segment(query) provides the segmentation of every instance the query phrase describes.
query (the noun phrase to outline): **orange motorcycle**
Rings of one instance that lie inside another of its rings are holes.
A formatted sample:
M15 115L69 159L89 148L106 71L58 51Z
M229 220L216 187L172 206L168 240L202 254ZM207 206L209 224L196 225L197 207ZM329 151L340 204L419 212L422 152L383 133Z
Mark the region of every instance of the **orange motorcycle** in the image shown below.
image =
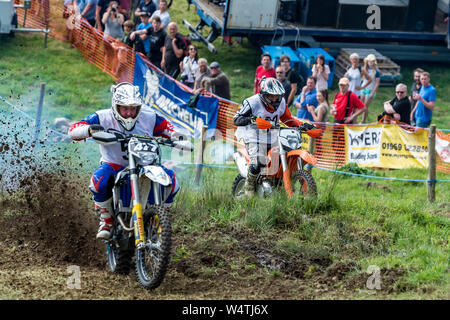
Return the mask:
M309 164L313 165L317 164L316 158L306 150L301 149L302 143L301 132L306 132L310 137L315 138L320 137L321 131L310 124L301 126L296 128L276 126L258 117L255 125L257 129L270 130L278 130L278 138L277 145L270 149L267 156L268 160L265 168L262 168L256 183L256 194L262 197L266 197L272 193L274 189L279 189L283 186L289 198L296 194L303 197L313 197L317 196L317 189L315 181L313 177L309 171L305 170L305 165ZM250 159L246 149L242 146L232 155L240 172L235 179L232 188L232 195L236 198L245 197L244 186L248 171Z

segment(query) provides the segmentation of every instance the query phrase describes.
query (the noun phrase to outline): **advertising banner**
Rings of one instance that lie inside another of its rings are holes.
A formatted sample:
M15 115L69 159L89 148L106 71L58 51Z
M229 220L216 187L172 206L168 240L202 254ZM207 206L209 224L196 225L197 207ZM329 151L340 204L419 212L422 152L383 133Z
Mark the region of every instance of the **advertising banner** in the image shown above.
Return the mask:
M378 124L373 125L349 127L345 127L346 151L346 157L347 163L356 163L361 166L372 167L395 168L406 168L417 167L426 168L428 159L428 135L426 130L419 130L415 132L408 131L397 125L389 125Z
M155 110L161 116L165 118L172 123L177 131L191 137L200 138L201 129L203 125L208 125L208 135L213 135L216 127L219 101L216 97L206 97L200 96L194 108L188 107L188 102L193 94L185 90L175 81L171 78L146 64L139 54L136 54L134 77L134 84L140 87L140 91L145 101L145 105Z

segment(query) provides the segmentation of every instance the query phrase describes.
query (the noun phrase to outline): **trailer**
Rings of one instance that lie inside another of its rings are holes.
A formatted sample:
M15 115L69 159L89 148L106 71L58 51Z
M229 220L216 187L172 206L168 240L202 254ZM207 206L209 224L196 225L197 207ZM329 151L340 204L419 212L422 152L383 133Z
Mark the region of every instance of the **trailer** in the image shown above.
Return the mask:
M191 32L192 39L202 41L207 44L209 49L214 52L215 48L212 43L220 36L229 43L234 38L247 37L250 42L259 47L264 45L289 46L296 50L300 47L323 48L335 57L341 48L372 48L384 55L393 57L397 60L450 61L449 29L448 16L450 12L449 0L288 0L187 0L189 5L194 5L200 20L194 27L189 21L183 21ZM203 36L200 32L205 27L209 28L208 36Z
M37 32L45 34L45 39L44 46L46 46L48 34L50 32L48 28L48 21L45 29L19 27L18 22L17 9L24 9L24 25L25 22L27 11L31 6L31 0L24 0L23 4L15 4L13 0L0 0L0 35L5 35L14 36L15 32Z

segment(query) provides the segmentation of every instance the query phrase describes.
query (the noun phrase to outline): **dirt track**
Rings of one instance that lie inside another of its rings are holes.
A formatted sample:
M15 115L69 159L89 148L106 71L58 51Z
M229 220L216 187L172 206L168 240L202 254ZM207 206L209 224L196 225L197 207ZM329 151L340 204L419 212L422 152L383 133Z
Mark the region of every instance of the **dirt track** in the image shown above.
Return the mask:
M335 299L350 298L358 293L358 288L364 288L368 275L364 273L355 273L357 266L353 264L334 263L326 257L294 257L272 252L269 241L244 230L222 229L205 230L202 234L184 233L176 227L174 231L172 255L168 273L162 285L153 292L149 292L139 286L133 269L129 276L114 275L105 269L104 244L94 239L98 224L86 186L85 178L65 172L62 181L59 174L45 174L23 182L21 192L22 203L3 199L0 203L0 227L0 299L312 299L331 298ZM368 292L367 295L383 295L392 291L392 284L403 272L390 270L384 274L384 290L380 292ZM74 284L71 277L70 266L78 266L80 271L80 289L70 289ZM176 209L173 213L176 220Z
M167 275L161 286L150 293L139 286L133 268L129 276L115 275L106 270L104 244L95 239L98 223L87 187L90 175L77 169L70 171L55 155L57 151L50 146L43 145L36 149L16 136L0 136L1 164L6 169L0 177L2 192L0 196L0 299L327 299L343 299L358 296L361 287L364 296L381 298L393 292L393 283L404 274L401 270L382 270L383 286L382 291L366 290L367 275L354 263L333 262L329 256L303 257L274 252L271 244L278 239L265 239L249 230L237 229L209 229L199 233L183 232L176 222L178 208L172 211L173 237L172 254ZM78 266L80 273L80 289L71 288L74 273L71 266Z

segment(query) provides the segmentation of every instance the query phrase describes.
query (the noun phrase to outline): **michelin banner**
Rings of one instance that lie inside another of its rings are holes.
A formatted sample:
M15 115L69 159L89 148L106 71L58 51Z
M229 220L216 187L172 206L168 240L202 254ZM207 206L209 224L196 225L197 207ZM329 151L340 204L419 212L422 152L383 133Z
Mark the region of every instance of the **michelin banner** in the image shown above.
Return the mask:
M408 131L397 125L388 125L376 124L378 125L357 126L345 127L346 151L346 157L347 163L356 163L361 166L371 167L394 168L409 168L413 167L426 168L428 165L428 132L425 130L419 130L415 132Z
M177 82L170 78L166 75L153 69L146 64L139 54L136 54L134 77L134 84L140 87L140 91L147 106L153 108L157 113L170 121L178 132L199 139L202 126L207 124L208 128L208 135L213 135L216 127L217 121L219 99L212 97L206 97L200 96L194 110L186 105L193 94L180 87Z

